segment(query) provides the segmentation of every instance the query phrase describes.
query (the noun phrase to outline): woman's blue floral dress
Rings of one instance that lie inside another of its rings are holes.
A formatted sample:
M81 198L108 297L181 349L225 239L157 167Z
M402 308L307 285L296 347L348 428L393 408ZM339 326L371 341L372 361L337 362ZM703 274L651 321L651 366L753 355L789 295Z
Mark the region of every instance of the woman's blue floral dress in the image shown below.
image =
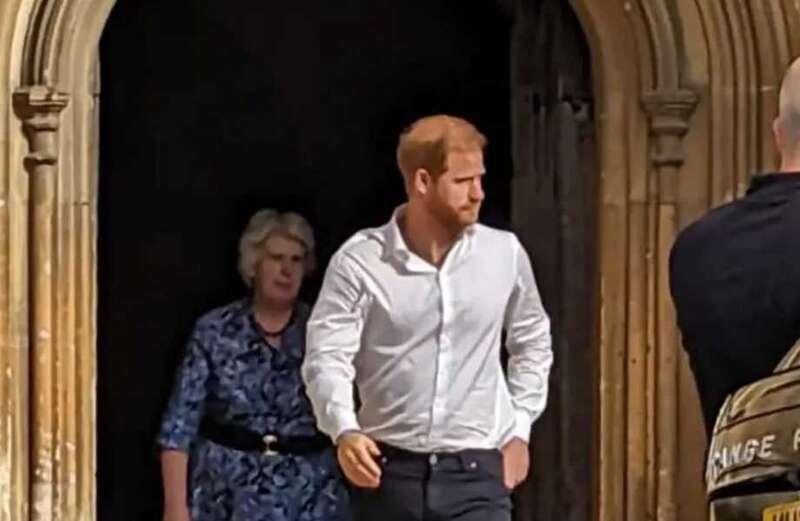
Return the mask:
M250 300L243 300L212 311L198 321L190 338L162 424L157 443L164 449L175 449L190 453L189 503L192 521L346 521L342 482L332 449L309 455L265 455L234 450L203 439L197 432L204 414L220 423L236 425L258 432L269 432L284 436L310 436L317 432L310 404L305 393L300 371L305 346L305 325L309 313L308 306L299 305L292 323L283 335L281 348L274 348L267 344L254 317Z

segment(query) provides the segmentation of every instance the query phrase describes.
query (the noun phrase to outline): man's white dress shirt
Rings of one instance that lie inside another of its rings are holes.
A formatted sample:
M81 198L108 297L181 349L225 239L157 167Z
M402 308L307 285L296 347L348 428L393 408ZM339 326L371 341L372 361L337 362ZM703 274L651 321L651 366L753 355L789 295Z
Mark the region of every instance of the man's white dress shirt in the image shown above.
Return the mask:
M515 235L479 224L469 227L452 247L439 269L408 250L396 220L402 206L387 225L355 233L331 259L317 302L309 319L303 375L320 429L335 439L346 430L359 430L374 439L412 451L445 452L471 448L499 448L514 436L528 442L531 426L545 408L552 357L549 319L542 305L529 259ZM502 328L506 329L509 357L507 377L503 374L500 349ZM357 413L355 409L352 383L356 383L362 405Z

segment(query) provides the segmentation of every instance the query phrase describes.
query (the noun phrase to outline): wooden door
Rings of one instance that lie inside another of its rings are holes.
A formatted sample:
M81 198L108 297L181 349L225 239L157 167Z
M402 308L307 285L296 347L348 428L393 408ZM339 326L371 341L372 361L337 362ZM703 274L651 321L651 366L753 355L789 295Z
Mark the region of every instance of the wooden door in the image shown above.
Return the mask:
M595 428L597 385L598 305L597 206L599 173L595 147L589 52L584 34L567 0L524 0L518 3L512 42L512 109L515 170L512 182L512 223L531 256L545 306L551 316L555 361L550 383L550 394L547 411L534 427L532 441L532 475L515 493L515 519L519 521L587 521L593 517Z

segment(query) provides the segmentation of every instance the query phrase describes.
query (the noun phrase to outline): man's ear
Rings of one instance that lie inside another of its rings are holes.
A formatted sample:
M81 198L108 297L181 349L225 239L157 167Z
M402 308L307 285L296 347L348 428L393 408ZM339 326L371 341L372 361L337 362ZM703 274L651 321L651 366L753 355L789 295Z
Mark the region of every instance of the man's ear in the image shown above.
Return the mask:
M429 172L423 168L419 168L413 173L412 186L413 190L422 195L427 195L431 189L433 179Z
M774 119L772 126L775 144L778 152L782 153L785 143L785 132L782 125L779 117Z

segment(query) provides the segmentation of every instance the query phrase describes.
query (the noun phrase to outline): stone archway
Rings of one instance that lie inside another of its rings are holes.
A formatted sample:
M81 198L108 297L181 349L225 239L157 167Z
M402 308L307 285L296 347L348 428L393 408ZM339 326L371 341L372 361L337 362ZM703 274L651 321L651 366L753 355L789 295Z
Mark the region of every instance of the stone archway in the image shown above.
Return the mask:
M590 41L594 75L599 154L601 159L600 244L600 365L598 369L597 470L596 518L603 521L638 520L650 516L666 521L703 518L699 468L703 450L694 390L681 357L666 281L666 255L678 229L706 208L738 195L752 170L773 166L768 130L782 69L800 47L800 14L789 0L762 2L675 2L652 0L570 0ZM97 153L97 45L113 0L10 0L0 5L0 88L7 100L0 128L0 250L0 448L0 518L14 520L95 519L95 268Z

